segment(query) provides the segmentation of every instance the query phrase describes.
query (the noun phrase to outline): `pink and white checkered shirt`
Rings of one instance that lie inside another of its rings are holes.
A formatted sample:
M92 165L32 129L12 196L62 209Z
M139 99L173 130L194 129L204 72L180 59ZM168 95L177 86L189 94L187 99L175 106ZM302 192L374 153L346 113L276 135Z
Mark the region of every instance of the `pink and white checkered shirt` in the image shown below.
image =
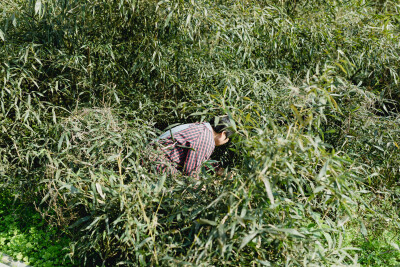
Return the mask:
M170 172L174 174L180 171L186 175L192 176L197 175L200 170L201 164L209 159L215 148L215 143L213 133L206 125L206 123L193 123L187 128L175 133L167 138L158 140L158 142L167 160L171 161L175 167L169 167ZM163 164L159 164L156 169L159 170L165 167Z

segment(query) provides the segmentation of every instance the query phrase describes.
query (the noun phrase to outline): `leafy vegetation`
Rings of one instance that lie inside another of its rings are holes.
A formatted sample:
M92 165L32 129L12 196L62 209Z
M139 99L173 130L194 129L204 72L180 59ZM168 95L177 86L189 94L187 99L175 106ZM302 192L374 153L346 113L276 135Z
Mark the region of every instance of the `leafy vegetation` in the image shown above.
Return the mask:
M397 261L399 243L389 241L399 229L398 183L400 170L399 117L399 5L397 1L340 0L318 1L255 0L203 1L7 0L0 3L0 78L2 82L0 101L0 161L1 185L25 203L34 203L51 226L70 230L72 240L68 248L71 257L88 265L289 265L313 265L378 264ZM236 135L226 149L215 151L213 158L233 174L221 178L204 169L200 181L181 176L172 178L151 173L141 162L148 143L166 127L174 123L207 120L220 114L229 114L236 123ZM385 227L389 230L376 245L367 235ZM368 251L379 250L382 243L391 253L381 253L370 261ZM392 211L369 200L383 198Z
M16 260L24 262L32 266L52 266L57 265L72 266L71 261L66 257L68 252L64 248L68 246L69 240L61 232L54 228L50 229L37 211L33 207L19 203L13 203L13 199L9 193L10 192L0 191L0 214L2 219L0 222L0 252L11 256Z
M398 209L392 207L394 201L390 198L397 198L397 192L391 192L391 194L383 194L370 195L367 202L373 210L376 210L386 215L384 216L378 213L373 214L364 212L362 211L353 216L352 220L346 225L346 234L344 242L350 246L359 248L358 254L359 258L359 263L365 266L398 266L400 262L400 257L398 233L399 229L398 221L390 218L398 218Z

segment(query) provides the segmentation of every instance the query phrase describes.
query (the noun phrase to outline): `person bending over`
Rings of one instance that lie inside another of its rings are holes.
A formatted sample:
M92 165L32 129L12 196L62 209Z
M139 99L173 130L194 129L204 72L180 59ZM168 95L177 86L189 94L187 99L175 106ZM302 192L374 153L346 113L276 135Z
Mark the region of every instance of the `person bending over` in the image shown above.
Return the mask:
M220 146L226 144L233 133L231 121L227 115L221 117L217 117L209 122L184 124L173 128L165 132L161 136L154 140L155 149L156 153L152 154L150 160L158 173L162 173L166 172L173 175L180 172L185 175L197 177L202 164L209 159L216 146Z

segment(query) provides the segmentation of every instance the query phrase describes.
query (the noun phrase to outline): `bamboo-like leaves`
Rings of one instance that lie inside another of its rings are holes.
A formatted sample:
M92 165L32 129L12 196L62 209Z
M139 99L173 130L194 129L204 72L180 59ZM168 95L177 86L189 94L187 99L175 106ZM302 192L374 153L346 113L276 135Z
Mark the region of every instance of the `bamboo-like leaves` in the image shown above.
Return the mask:
M71 255L88 263L111 265L309 265L341 266L357 263L357 255L349 253L342 236L360 202L369 214L374 212L363 195L376 189L387 192L386 184L396 186L400 165L398 101L399 45L394 3L387 1L380 7L361 1L240 1L108 1L104 0L82 1L31 0L1 2L0 35L0 107L0 170L1 184L20 194L28 201L42 198L40 207L52 225L72 227L76 243ZM206 121L215 115L229 115L236 133L225 151L216 149L212 157L227 169L221 178L214 175L211 167L202 172L198 180L182 176L171 177L152 173L146 157L151 150L147 144L163 130L177 123ZM366 236L371 233L368 223L360 224L360 231Z

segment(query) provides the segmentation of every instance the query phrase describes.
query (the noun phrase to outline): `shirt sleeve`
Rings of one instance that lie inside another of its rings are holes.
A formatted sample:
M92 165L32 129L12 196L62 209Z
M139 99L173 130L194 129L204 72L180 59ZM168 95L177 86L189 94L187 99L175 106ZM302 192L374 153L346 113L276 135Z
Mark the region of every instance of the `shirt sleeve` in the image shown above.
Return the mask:
M208 129L204 129L202 134L200 134L198 138L193 142L189 144L189 148L183 169L183 173L190 176L195 176L199 171L201 164L208 159L211 155L214 149L215 144L213 139L212 132Z

